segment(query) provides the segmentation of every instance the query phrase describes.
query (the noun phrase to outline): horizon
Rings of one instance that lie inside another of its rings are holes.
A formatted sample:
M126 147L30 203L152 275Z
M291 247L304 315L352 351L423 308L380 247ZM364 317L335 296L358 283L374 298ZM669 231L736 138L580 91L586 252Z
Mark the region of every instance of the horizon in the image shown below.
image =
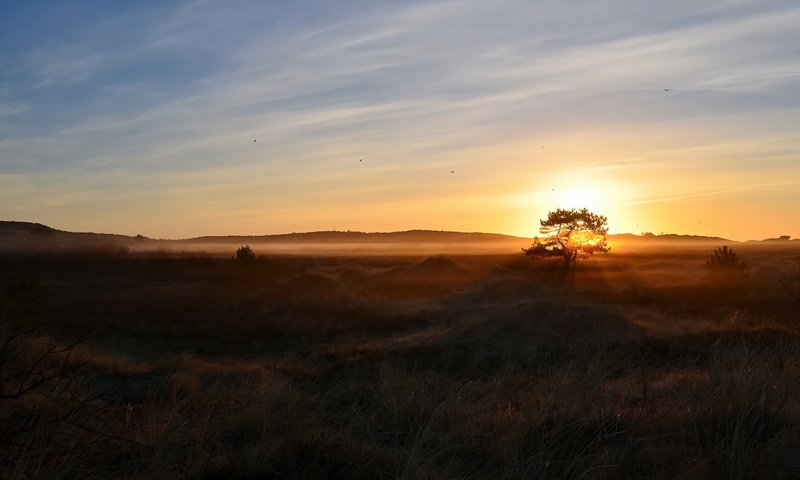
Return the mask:
M149 240L160 241L180 241L208 237L258 237L281 236L311 234L332 233L379 234L391 234L416 232L493 235L512 237L529 240L539 235L524 236L501 232L483 231L466 231L439 229L425 229L415 228L404 230L369 231L349 229L314 230L273 232L269 233L237 233L201 234L189 237L153 237L136 233L124 233L107 230L87 231L68 229L33 221L0 219L0 223L18 223L40 225L65 233L104 235L116 235L134 237L141 235ZM665 236L694 237L725 240L738 243L755 242L770 240L779 240L779 237L788 236L788 240L800 240L792 235L780 235L738 239L708 235L700 235L675 232L617 232L609 231L608 236L622 236L627 235L641 237L653 236L658 237Z
M608 217L610 233L674 232L742 241L800 234L800 139L795 126L800 120L800 5L784 0L643 5L631 0L608 0L565 5L550 1L512 2L435 3L350 2L297 5L207 1L145 2L123 5L94 2L3 5L0 20L0 88L0 218L18 218L72 231L103 232L171 239L221 235L258 235L347 229L368 232L432 230L536 236L540 219L556 208L584 207Z

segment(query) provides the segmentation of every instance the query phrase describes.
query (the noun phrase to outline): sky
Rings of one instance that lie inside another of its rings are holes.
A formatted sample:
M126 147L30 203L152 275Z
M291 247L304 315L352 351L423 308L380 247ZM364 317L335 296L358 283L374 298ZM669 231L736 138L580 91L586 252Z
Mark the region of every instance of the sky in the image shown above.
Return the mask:
M15 2L0 0L0 219L34 221L65 230L139 234L159 238L329 230L390 231L420 229L496 232L533 237L540 219L556 208L586 207L609 218L610 231L715 235L737 240L800 234L800 4L796 0L647 2L638 0L381 2L377 1L135 1Z

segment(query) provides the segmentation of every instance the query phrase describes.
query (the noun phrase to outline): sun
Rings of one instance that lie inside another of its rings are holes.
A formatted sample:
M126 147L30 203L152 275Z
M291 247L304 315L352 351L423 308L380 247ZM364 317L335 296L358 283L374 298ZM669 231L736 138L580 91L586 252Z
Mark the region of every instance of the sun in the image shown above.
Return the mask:
M591 210L601 209L605 205L608 194L597 186L589 184L581 184L577 185L572 185L563 189L559 189L553 190L553 202L560 208L572 209L577 208L587 208Z
M594 213L606 216L613 228L627 227L630 222L626 220L629 211L625 208L625 200L631 198L631 185L609 175L601 175L591 172L570 172L545 178L538 178L533 181L534 187L529 190L508 195L507 200L514 209L514 225L520 225L515 231L522 235L535 235L538 230L538 220L531 224L531 210L534 210L539 220L549 212L559 209L580 209L585 208ZM531 231L532 225L535 230Z

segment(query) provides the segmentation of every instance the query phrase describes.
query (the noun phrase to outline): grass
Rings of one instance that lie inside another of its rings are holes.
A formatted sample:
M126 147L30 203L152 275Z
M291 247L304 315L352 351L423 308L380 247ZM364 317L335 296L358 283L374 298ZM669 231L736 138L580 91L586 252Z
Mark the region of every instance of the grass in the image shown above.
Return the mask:
M62 375L18 399L0 399L0 475L5 478L506 478L795 478L800 477L800 340L795 299L779 288L799 252L736 248L751 268L750 284L733 291L707 283L704 251L636 252L589 260L568 277L557 268L516 255L425 257L396 256L260 258L246 264L200 255L136 254L96 256L6 257L0 260L0 280L36 278L23 307L7 293L3 298L4 325L24 316L27 327L0 363L3 392L40 358L47 345L67 346L79 341L68 358L47 364Z

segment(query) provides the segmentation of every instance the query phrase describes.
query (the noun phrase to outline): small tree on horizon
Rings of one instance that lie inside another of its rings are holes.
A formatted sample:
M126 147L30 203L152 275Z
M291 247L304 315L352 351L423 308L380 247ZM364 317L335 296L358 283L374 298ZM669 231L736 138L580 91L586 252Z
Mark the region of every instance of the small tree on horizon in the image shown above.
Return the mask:
M525 255L536 257L552 257L561 258L565 264L569 265L579 258L584 258L595 253L605 253L609 251L606 236L608 231L607 222L607 217L593 213L584 207L583 209L559 209L549 212L547 219L540 220L540 233L543 237L536 237L531 247L522 249Z
M237 261L244 262L249 262L255 260L256 256L255 254L249 245L245 245L238 248L234 257Z
M746 276L746 263L738 258L733 249L723 246L716 249L706 262L708 268L711 274L715 279L722 280L739 280Z

